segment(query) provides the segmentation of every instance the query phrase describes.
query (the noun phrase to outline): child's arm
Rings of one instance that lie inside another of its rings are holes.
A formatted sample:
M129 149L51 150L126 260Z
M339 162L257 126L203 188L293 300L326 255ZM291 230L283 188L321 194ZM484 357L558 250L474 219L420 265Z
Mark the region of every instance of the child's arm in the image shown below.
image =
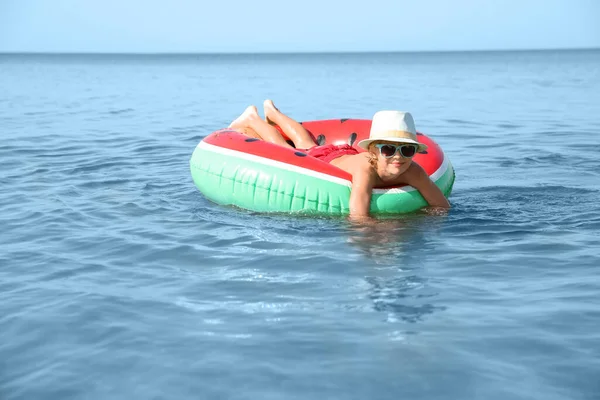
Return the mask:
M439 188L434 183L420 165L413 162L409 168L408 181L409 184L418 190L431 207L438 207L448 209L450 208L450 204Z
M352 176L352 185L349 203L350 211L350 218L354 220L368 220L369 218L370 203L373 189L375 182L375 178L372 167L366 162L364 164L357 167Z

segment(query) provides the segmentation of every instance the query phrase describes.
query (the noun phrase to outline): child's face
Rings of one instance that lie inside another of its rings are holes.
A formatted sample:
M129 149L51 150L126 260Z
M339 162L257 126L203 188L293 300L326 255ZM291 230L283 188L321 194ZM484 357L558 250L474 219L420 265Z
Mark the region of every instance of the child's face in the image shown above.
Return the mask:
M388 142L378 142L372 146L372 151L377 158L378 169L386 175L394 176L399 175L406 171L412 162L412 157L404 157L399 149L390 157L386 157L386 153L388 155L394 150L388 147L381 147L387 145L395 147L403 144Z

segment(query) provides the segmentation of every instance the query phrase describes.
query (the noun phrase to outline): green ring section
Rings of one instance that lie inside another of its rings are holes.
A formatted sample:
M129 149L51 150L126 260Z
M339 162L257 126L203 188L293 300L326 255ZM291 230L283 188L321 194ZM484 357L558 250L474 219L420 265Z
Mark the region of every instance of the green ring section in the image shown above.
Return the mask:
M225 156L206 147L198 146L193 153L190 162L191 175L196 186L206 198L218 204L231 205L258 212L291 212L317 214L349 215L350 182L343 184L266 164L229 155ZM371 214L410 213L428 205L416 189L408 192L394 192L373 193L370 210ZM435 182L447 198L450 195L455 177L452 165L448 162L448 168Z

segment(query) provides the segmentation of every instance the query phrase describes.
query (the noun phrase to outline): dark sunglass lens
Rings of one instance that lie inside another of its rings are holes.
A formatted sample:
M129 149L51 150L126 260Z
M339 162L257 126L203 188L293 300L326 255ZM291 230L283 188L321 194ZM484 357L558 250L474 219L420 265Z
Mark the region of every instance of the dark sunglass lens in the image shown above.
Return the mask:
M401 152L404 157L410 158L414 156L416 152L417 149L416 146L404 146L401 148Z
M391 157L395 154L396 150L396 147L391 145L384 145L380 148L381 154L385 157Z

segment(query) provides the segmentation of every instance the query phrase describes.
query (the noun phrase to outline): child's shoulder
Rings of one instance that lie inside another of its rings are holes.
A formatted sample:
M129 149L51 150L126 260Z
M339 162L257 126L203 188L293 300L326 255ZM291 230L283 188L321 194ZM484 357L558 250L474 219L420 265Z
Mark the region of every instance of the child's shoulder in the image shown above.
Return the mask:
M408 169L404 172L403 177L407 184L412 185L417 184L422 181L429 178L427 174L423 168L419 164L412 162Z

